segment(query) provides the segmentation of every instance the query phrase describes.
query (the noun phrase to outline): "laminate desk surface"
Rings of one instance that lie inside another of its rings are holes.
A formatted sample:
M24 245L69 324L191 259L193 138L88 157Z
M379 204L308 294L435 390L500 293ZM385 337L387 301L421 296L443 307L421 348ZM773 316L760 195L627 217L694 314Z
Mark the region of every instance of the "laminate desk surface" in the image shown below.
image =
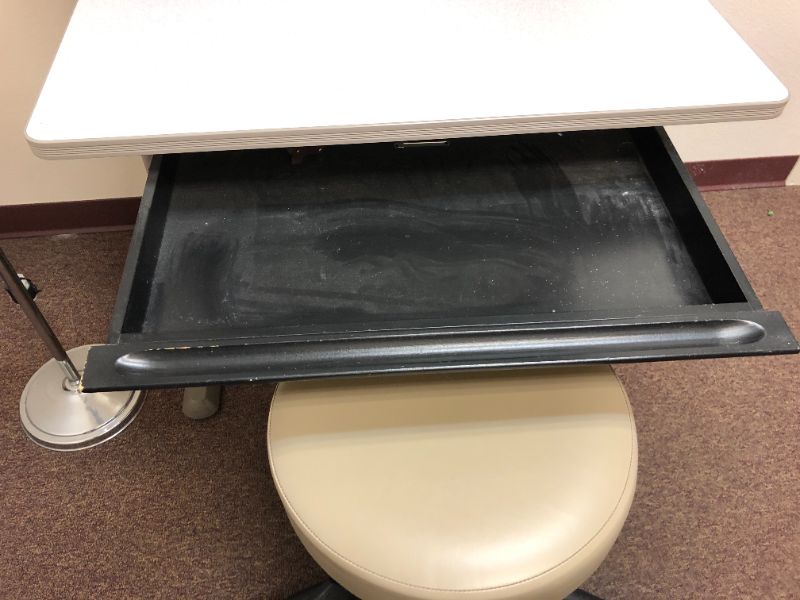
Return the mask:
M57 158L394 141L765 118L778 116L788 98L787 90L706 0L409 0L389 3L370 0L308 0L304 2L188 0L133 2L126 0L79 0L26 132L36 155Z

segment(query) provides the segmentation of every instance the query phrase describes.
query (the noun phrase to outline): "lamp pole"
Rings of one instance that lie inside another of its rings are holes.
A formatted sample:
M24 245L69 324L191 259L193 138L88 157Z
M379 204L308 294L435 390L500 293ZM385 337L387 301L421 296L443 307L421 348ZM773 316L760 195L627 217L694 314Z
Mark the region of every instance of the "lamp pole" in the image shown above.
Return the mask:
M45 344L53 357L63 370L70 385L77 389L80 382L80 374L64 348L34 301L35 291L33 295L26 287L1 247L0 249L0 274L8 291L14 300L21 308L33 326L36 332Z

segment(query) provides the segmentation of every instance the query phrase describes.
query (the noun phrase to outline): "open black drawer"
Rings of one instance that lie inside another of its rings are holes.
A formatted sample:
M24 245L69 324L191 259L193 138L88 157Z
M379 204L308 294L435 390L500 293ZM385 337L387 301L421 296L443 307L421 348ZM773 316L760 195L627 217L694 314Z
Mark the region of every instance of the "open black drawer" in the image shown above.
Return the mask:
M83 382L86 390L139 388L390 372L708 357L797 352L798 345L779 313L764 311L662 129L634 129L450 140L446 143L352 145L298 151L268 150L163 156L153 161L117 303L108 344L91 350Z

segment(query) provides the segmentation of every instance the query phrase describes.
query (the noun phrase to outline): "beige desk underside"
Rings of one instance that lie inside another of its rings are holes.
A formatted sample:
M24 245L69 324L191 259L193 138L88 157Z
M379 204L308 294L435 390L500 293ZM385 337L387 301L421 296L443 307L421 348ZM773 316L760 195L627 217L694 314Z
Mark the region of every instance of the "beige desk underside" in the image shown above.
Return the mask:
M706 0L408 0L401 2L358 0L288 2L249 0L163 0L159 2L131 2L127 0L80 0L27 128L27 136L37 156L58 158L355 143L770 118L778 115L789 97L786 89Z

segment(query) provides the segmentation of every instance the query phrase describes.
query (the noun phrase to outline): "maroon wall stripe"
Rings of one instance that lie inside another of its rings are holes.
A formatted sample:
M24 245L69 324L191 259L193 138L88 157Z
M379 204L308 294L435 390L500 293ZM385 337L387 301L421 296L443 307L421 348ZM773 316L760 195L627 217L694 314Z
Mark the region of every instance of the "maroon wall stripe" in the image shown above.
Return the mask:
M141 198L119 198L111 199L30 204L0 206L0 238L19 237L38 235L50 235L62 233L108 231L130 229L135 222Z
M701 191L711 191L727 189L737 189L761 187L777 187L785 185L786 180L798 160L798 155L786 156L751 158L687 163L688 169Z
M112 199L0 206L0 238L18 237L64 233L108 231L132 229L136 219L140 198ZM688 169L701 191L782 186L798 160L798 156L769 157L687 163Z

